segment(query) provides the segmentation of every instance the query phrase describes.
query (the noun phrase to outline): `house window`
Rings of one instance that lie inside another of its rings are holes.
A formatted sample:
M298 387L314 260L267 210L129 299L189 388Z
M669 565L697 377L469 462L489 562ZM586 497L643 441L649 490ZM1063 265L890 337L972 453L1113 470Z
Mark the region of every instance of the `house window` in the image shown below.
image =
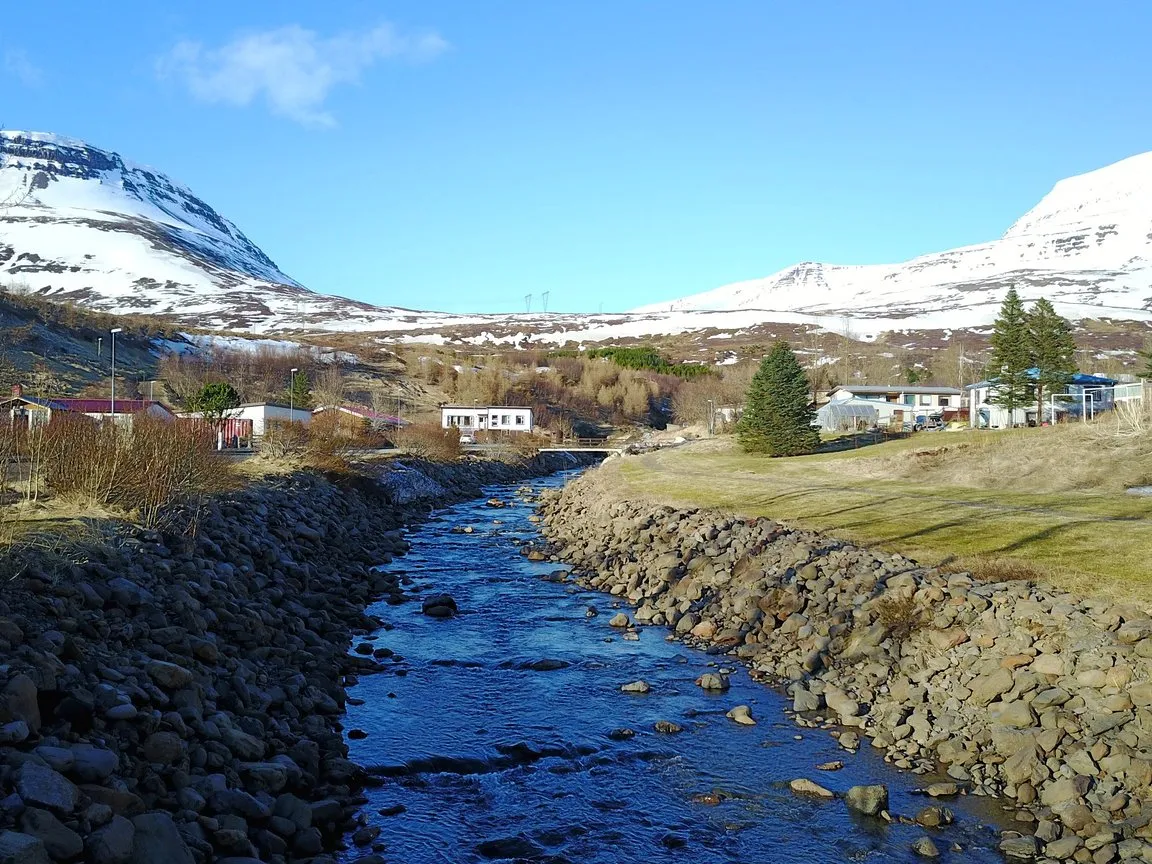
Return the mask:
M939 397L939 407L950 407L950 398L947 396L943 396Z
M927 395L921 395L919 399L919 404L922 406L931 406L931 397Z
M491 420L491 426L499 426L499 415L492 415Z
M525 425L525 419L523 415L518 414L515 418L515 424L520 426Z
M502 415L501 419L502 425L510 425L510 415Z

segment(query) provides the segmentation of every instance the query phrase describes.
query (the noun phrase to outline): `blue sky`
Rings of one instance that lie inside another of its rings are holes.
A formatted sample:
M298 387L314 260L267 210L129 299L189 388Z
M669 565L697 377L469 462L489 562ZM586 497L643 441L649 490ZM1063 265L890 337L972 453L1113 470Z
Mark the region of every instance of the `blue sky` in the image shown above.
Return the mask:
M350 0L110 1L102 5L56 0L49 12L32 3L7 3L0 21L0 125L76 136L163 170L186 183L261 246L285 271L313 289L386 304L457 311L520 311L526 295L549 291L551 311L620 310L762 276L801 260L861 263L892 261L998 236L1058 180L1152 148L1147 37L1152 27L1152 4L1121 2L772 2L768 0L590 0L568 3L521 0Z

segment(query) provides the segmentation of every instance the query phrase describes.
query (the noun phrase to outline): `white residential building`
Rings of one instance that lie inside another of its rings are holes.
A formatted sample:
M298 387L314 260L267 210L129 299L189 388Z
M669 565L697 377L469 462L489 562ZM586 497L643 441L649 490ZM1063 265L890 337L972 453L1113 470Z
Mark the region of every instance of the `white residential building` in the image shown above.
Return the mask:
M442 428L458 427L462 433L473 433L481 431L533 432L533 413L531 408L518 406L443 405L441 409Z
M312 420L312 409L295 407L273 403L246 403L228 412L228 417L251 420L253 424L252 434L257 437L264 435L269 422L296 422L307 426Z

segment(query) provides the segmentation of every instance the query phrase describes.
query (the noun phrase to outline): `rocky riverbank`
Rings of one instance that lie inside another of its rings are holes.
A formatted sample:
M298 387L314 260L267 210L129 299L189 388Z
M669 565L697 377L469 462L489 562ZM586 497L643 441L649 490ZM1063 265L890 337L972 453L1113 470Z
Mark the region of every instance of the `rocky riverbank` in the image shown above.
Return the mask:
M372 569L407 551L401 528L437 506L477 494L487 483L512 482L574 466L570 458L549 455L518 464L470 460L449 467L404 462L370 477L333 481L307 473L272 480L206 503L194 536L167 536L123 526L113 543L91 550L81 563L36 558L0 587L0 862L88 861L97 864L331 862L325 853L357 827L361 770L348 760L341 724L346 685L386 664L404 663L390 652L349 653L352 637L379 626L363 610L380 596L397 603L408 601L401 579ZM370 831L355 836L367 848L375 838ZM365 850L365 862L382 860Z
M980 584L966 573L923 568L907 558L879 553L771 521L616 500L594 471L542 499L541 512L553 556L572 565L578 582L634 603L634 623L668 627L685 640L744 660L757 675L786 689L801 724L834 723L842 745L852 750L863 734L898 767L924 773L945 770L960 791L999 796L1013 805L1020 831L1005 834L1002 849L1009 858L1105 862L1152 859L1152 622L1145 610L1090 601L1020 582Z

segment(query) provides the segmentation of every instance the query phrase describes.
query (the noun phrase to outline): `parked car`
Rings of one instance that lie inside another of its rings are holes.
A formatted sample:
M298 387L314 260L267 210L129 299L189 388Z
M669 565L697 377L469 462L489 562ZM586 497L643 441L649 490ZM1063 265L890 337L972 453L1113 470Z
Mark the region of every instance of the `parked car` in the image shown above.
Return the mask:
M470 433L464 433L460 435L459 443L463 445L471 445L477 443L474 435Z

